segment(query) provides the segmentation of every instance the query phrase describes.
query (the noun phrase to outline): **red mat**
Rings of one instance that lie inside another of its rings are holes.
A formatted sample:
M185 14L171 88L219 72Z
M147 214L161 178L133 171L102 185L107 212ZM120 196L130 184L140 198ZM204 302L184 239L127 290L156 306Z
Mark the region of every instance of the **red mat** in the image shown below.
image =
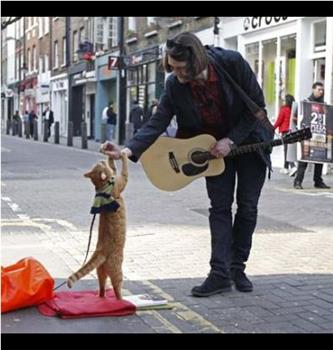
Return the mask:
M64 319L73 318L99 317L104 316L125 316L134 314L136 311L135 305L125 300L117 300L112 289L106 291L106 297L104 298L99 297L97 291L76 291L78 292L67 291L54 293L54 297L44 303L37 306L39 312L45 316L57 316Z

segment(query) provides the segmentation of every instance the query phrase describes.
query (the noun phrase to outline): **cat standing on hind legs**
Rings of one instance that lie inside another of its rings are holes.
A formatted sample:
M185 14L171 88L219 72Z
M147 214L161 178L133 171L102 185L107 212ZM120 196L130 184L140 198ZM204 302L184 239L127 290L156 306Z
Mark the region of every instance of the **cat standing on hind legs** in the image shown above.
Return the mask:
M96 194L94 204L91 211L92 214L100 213L97 244L95 251L89 261L76 272L71 275L66 282L70 289L75 282L85 276L96 268L99 284L99 297L105 297L105 289L108 276L110 279L117 299L122 299L122 285L123 279L122 268L126 229L126 214L124 201L121 195L125 188L128 180L128 160L125 152L121 152L120 156L122 163L121 175L117 175L114 160L110 157L105 161L100 161L88 172L84 176L90 179L95 186Z

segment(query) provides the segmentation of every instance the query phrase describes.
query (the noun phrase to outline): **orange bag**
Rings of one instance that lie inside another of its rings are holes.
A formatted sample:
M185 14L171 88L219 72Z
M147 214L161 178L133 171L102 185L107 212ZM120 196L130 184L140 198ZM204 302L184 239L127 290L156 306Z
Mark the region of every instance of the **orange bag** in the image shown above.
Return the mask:
M43 265L32 257L28 257L21 260L14 264L7 267L1 267L1 313L25 307L39 304L53 297L54 280L53 279Z

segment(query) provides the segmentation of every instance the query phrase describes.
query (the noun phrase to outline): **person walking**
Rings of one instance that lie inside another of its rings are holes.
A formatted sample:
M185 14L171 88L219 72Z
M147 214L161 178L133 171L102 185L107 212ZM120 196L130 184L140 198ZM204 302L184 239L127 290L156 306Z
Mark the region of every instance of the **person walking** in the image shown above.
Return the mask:
M312 94L304 101L311 101L320 103L324 103L324 85L320 82L315 82L312 86ZM315 188L325 189L329 189L331 186L326 185L323 180L322 175L323 163L315 163L314 167L314 171L313 178ZM296 176L294 182L294 189L303 189L302 183L304 179L305 172L308 165L308 162L299 161L298 164Z
M144 112L142 108L139 104L137 100L136 99L133 103L133 106L130 112L129 119L132 124L133 122L134 134L136 134L143 124L144 118Z
M34 111L33 109L29 114L29 122L30 134L32 138L34 134L34 120L37 120L38 118L38 117Z
M43 119L46 124L47 122L48 137L52 136L51 135L51 127L54 121L53 113L52 109L51 111L48 105L45 110L42 114Z
M117 116L113 109L113 105L111 103L106 113L107 115L107 124L108 136L108 140L112 141L114 139L115 135L115 131L117 120Z
M217 47L204 46L194 33L184 32L167 41L163 62L164 70L170 74L167 79L164 92L160 99L156 112L146 124L126 143L126 147L121 151L118 145L107 142L101 145L100 151L115 159L119 159L121 152L125 152L132 161L137 162L144 151L165 131L175 113L178 126L176 138L187 138L206 133L215 137L217 141L209 150L212 155L219 158L226 157L232 149L240 145L273 140L274 131L264 127L248 108L230 80L230 76L239 84L247 95L263 110L265 106L263 93L250 66L238 52ZM267 168L271 170L270 150L245 154L235 157L225 158L225 172L216 176L206 177L207 194L210 201L209 218L211 241L210 272L202 284L192 288L191 292L194 297L207 297L219 293L231 291L232 282L240 292L252 292L253 286L245 271L252 244L252 236L256 227L259 197L265 181ZM237 211L233 220L232 207L236 190Z
M289 126L290 125L291 109L292 105L295 100L293 96L289 94L288 93L285 97L285 103L281 108L279 112L279 113L274 125L274 129L279 128L279 134L280 132L282 138L290 131ZM287 159L287 154L288 144L284 144L284 166L283 171L282 173L291 175L292 176L296 173L297 169L297 168L294 162L288 162Z

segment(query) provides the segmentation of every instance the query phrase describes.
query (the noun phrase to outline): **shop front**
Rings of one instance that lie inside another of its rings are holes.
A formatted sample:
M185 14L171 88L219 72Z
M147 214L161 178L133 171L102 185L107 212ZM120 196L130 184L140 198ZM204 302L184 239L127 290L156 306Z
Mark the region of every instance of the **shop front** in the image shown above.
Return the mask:
M333 59L329 55L332 44L327 40L328 36L333 36L327 31L331 24L326 24L333 19L326 17L310 17L306 18L298 17L247 17L225 21L223 33L224 47L238 50L249 63L256 75L259 83L263 89L269 118L273 122L276 118L280 107L284 102L285 94L291 94L298 101L307 97L311 94L311 86L314 81L321 81L331 92L332 80L332 70L331 63L327 72L326 62Z
M45 111L46 107L50 105L50 71L47 72L43 73L42 73L38 75L37 84L36 95L37 115L42 117L42 113ZM42 127L42 118L39 118L39 119L38 123L40 128Z
M69 119L73 124L73 136L81 136L81 124L85 119L85 99L86 69L86 62L80 62L70 68L68 72L69 80Z

